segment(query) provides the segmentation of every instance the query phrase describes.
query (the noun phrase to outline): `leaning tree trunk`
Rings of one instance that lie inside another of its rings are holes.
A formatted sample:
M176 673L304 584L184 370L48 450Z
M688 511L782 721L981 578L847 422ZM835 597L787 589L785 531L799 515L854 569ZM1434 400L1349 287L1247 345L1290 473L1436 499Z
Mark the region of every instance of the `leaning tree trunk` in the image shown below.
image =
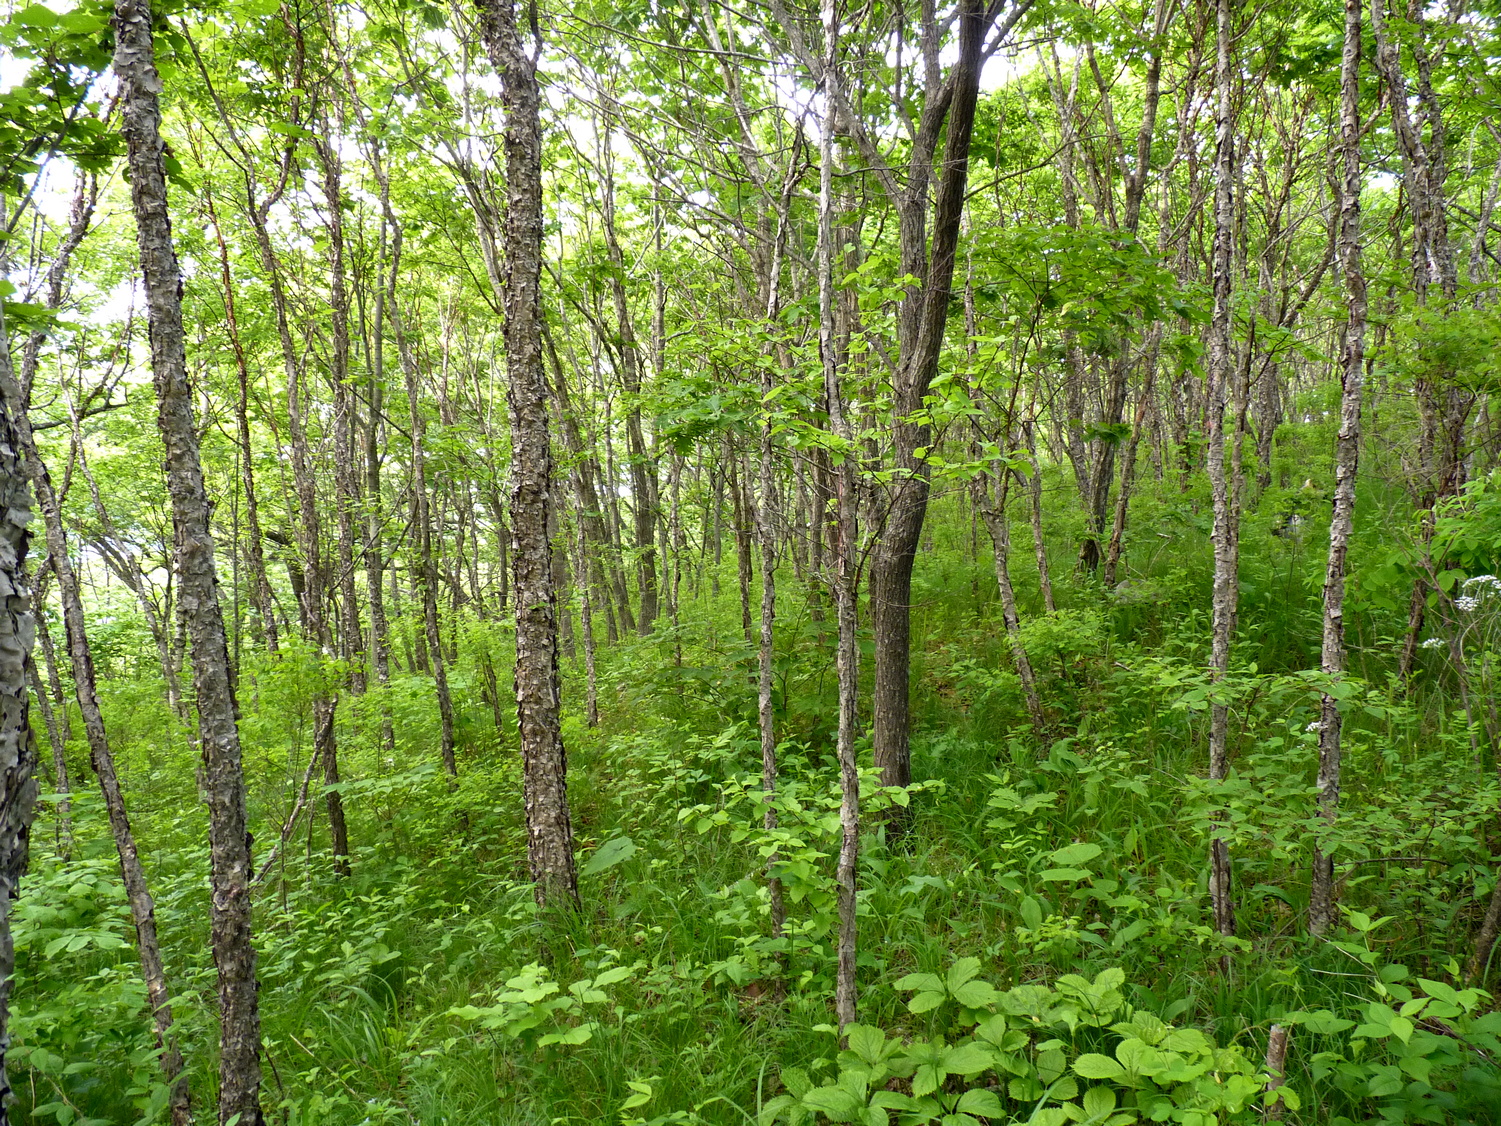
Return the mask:
M1341 422L1336 449L1336 480L1323 599L1322 671L1333 681L1344 673L1344 634L1343 615L1347 553L1353 524L1359 449L1367 298L1360 243L1360 141L1359 70L1361 47L1362 0L1346 0L1341 77L1340 135L1344 169L1339 192L1338 250L1349 313L1341 362L1342 387ZM1318 803L1321 816L1332 827L1337 816L1340 790L1342 719L1337 698L1327 690L1322 696L1319 732ZM1316 845L1313 856L1309 916L1309 932L1321 935L1337 921L1333 858Z
M1022 639L1019 615L1009 569L1010 537L1009 519L1006 511L1012 472L1005 469L1001 481L998 500L992 505L989 495L988 475L979 476L973 484L973 499L992 541L995 570L1002 607L1003 623L1037 744L1037 753L1042 754L1046 745L1046 720L1030 659Z
M36 749L28 715L27 673L34 636L33 614L30 602L30 585L25 569L31 501L15 428L4 400L0 399L0 546L0 1126L7 1126L6 1106L13 1095L4 1066L9 1043L8 1004L15 960L8 911L27 866L30 827L34 816ZM8 369L8 344L0 318L0 346L6 349Z
M56 790L60 798L57 805L59 854L64 861L71 858L73 842L72 809L71 797L73 785L67 759L67 745L71 739L71 722L62 686L55 652L44 614L38 611L33 614L39 646L42 652L43 668L37 671L34 654L32 664L37 673L34 690L45 717L52 753ZM43 565L48 569L37 580L33 606L39 608L45 601L44 589L50 569L50 561Z
M541 98L535 63L518 30L512 0L478 0L484 44L502 82L507 201L505 228L505 335L512 445L513 586L516 611L516 693L522 755L529 859L539 905L576 905L578 896L566 778L566 755L561 733L557 610L548 533L553 468L547 409L547 385L543 360L540 288L543 229Z
M932 444L931 427L915 420L937 370L946 322L967 183L970 146L977 102L983 35L996 16L982 0L965 0L957 7L958 58L948 77L952 92L947 118L946 139L934 201L931 241L926 239L926 191L906 199L901 233L904 263L910 260L926 275L919 293L909 297L901 317L901 358L895 378L892 465L896 472L889 512L871 558L869 597L875 648L873 703L874 760L886 786L905 786L911 781L909 692L912 573L930 493L930 468L920 452Z
M11 365L8 337L0 330L0 389L13 425L17 451L30 478L41 512L51 568L57 579L76 696L84 726L92 764L100 786L137 937L138 951L158 1044L163 1050L161 1065L169 1091L174 1123L180 1125L190 1120L188 1089L182 1073L182 1059L173 1034L170 994L157 935L154 904L138 852L100 708L97 683L78 577L72 565L63 519L62 500L39 453L29 419L27 395ZM50 672L55 673L56 663L45 650Z
M188 383L181 305L182 277L172 242L160 126L159 94L163 86L155 64L150 0L118 0L114 15L115 44L114 65L119 84L131 193L147 303L153 377L175 536L174 564L181 608L189 632L203 766L203 784L208 797L211 874L210 937L217 969L221 1035L219 1113L220 1125L263 1126L260 1102L260 1026L249 883L253 873L237 715L226 634L218 594L210 516Z

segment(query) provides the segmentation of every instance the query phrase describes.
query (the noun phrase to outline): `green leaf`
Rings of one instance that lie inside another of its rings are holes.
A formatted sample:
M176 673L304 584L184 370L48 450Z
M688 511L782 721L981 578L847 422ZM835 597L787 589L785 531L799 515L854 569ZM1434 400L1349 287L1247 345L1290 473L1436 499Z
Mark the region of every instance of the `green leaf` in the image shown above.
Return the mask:
M987 982L979 981L968 981L952 991L954 999L962 1006L972 1009L982 1008L993 1003L998 995L997 990Z
M1043 920L1041 908L1037 900L1030 896L1022 898L1019 907L1019 912L1028 929L1035 932L1041 927Z
M969 1075L977 1073L990 1067L992 1060L992 1054L988 1048L975 1042L972 1041L947 1049L943 1056L942 1068L950 1074Z
M880 1029L858 1024L850 1024L845 1030L848 1040L849 1050L868 1063L878 1062L881 1058L881 1051L885 1044L885 1035Z
M638 846L627 836L620 836L607 841L597 849L589 861L583 868L581 874L587 876L597 874L626 860L636 852Z
M946 984L949 991L954 992L963 984L970 981L978 975L981 966L980 959L972 957L966 957L955 962L950 968L946 976Z
M849 1121L866 1106L864 1101L842 1087L832 1086L824 1086L813 1089L803 1096L802 1100L804 1105L819 1112L836 1121Z
M554 1044L577 1045L591 1041L595 1025L592 1021L565 1030L561 1032L549 1034L540 1038L538 1042L539 1046L546 1046Z
M1075 1060L1072 1066L1074 1071L1083 1078L1098 1080L1115 1080L1125 1077L1126 1069L1117 1061L1100 1053L1086 1053Z
M1083 1099L1083 1106L1086 1113L1090 1118L1102 1118L1113 1111L1117 1102L1117 1096L1112 1089L1105 1087L1092 1087L1085 1092Z
M908 1003L909 1011L916 1014L930 1011L941 1006L946 999L946 994L939 992L922 992L914 996Z
M1102 849L1098 845L1080 842L1072 844L1059 849L1052 853L1050 861L1053 865L1061 867L1074 867L1097 858L1102 854Z
M955 1105L955 1110L964 1113L984 1116L990 1118L1000 1118L1006 1113L998 1096L988 1089L978 1088L964 1092Z
M937 992L941 994L945 992L945 982L937 975L926 973L912 973L904 976L895 983L895 988L903 991L920 990L926 992Z

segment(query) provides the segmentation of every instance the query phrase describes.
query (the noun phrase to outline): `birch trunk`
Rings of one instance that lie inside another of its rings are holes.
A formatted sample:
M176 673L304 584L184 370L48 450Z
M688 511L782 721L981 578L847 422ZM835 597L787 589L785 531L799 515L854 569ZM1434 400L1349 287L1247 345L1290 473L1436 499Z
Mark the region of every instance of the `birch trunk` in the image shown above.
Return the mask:
M973 492L975 504L990 536L993 546L994 564L1002 606L1003 622L1017 673L1021 683L1025 702L1038 745L1038 754L1044 750L1046 723L1033 669L1021 637L1020 625L1014 589L1009 572L1010 530L1006 512L1011 476L1009 471L1004 471L1000 485L998 502L991 506L984 477L977 479Z
M1231 347L1231 258L1233 233L1233 128L1231 94L1231 0L1216 0L1216 167L1213 206L1214 233L1212 262L1213 306L1208 352L1206 460L1212 491L1214 516L1212 537L1214 558L1210 679L1220 682L1228 670L1231 644L1235 627L1237 601L1234 514L1226 473L1224 420L1227 389L1233 374ZM1234 934L1234 911L1231 896L1231 869L1228 846L1216 828L1212 830L1210 890L1216 929L1225 936ZM1209 743L1209 778L1220 782L1228 776L1228 707L1223 703L1212 704Z
M1360 243L1360 195L1361 191L1359 77L1362 23L1362 0L1346 0L1341 75L1340 138L1343 162L1339 194L1338 250L1349 313L1341 362L1341 424L1336 444L1335 488L1323 598L1322 672L1333 681L1341 680L1345 668L1343 612L1347 555L1353 523L1359 451L1367 298ZM1337 817L1340 792L1342 718L1337 697L1327 691L1322 695L1317 786L1319 813L1332 829ZM1309 915L1309 932L1321 936L1337 921L1335 881L1332 857L1316 844L1313 855Z
M148 309L153 377L158 401L158 426L165 448L167 487L172 505L179 600L188 625L209 815L211 875L211 938L217 970L220 1017L219 1119L222 1126L234 1118L239 1126L264 1126L260 1103L260 1030L249 887L252 868L240 745L226 634L218 594L210 516L187 377L181 305L182 278L171 238L158 97L163 86L155 65L149 0L119 0L114 11L114 68L119 81L130 187Z
M820 321L819 344L829 428L846 453L834 475L834 517L829 528L837 633L838 718L837 747L841 792L840 816L841 840L836 872L838 925L835 1012L841 1032L858 1018L857 941L857 875L860 818L858 765L855 744L858 723L859 655L857 639L856 554L858 543L857 450L845 410L840 380L835 282L834 195L835 134L839 123L839 15L835 0L823 0L822 15L827 56L824 62L827 108L820 130L820 182L818 215L817 262Z
M566 777L566 755L561 733L557 610L548 533L553 468L548 419L540 299L543 216L541 101L535 62L518 31L512 0L478 0L483 41L502 82L507 202L505 226L506 287L504 323L512 445L513 586L516 610L516 693L523 767L529 861L539 906L577 906L578 895Z
M57 791L62 797L58 804L58 839L59 855L65 860L70 859L73 836L71 812L72 777L66 755L67 745L72 739L71 721L66 698L62 687L56 654L44 612L46 579L51 574L49 558L36 583L33 618L42 655L45 684L39 678L34 687L45 716L49 716L48 727Z
M8 1008L14 965L14 952L8 909L17 893L29 859L29 840L37 789L34 774L38 757L28 715L27 673L35 633L30 584L25 568L31 501L18 436L7 406L0 400L0 529L0 1126L7 1122L6 1107L12 1095L4 1064L9 1045ZM6 350L5 366L9 369L8 342L0 316L0 347Z

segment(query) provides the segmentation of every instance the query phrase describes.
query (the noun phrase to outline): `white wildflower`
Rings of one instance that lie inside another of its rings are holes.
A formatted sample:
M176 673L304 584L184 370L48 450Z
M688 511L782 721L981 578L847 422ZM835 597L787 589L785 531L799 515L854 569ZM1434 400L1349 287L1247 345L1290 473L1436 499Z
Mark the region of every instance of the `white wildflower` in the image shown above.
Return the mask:
M1501 596L1501 580L1494 575L1485 574L1468 578L1461 585L1461 596L1456 599L1456 605L1467 611L1473 611L1484 601L1496 596Z
M1310 732L1317 732L1322 730L1324 726L1322 720L1314 720L1306 726L1305 731Z
M1435 649L1443 647L1445 643L1442 638L1435 637L1425 640L1422 644L1422 648L1427 649Z

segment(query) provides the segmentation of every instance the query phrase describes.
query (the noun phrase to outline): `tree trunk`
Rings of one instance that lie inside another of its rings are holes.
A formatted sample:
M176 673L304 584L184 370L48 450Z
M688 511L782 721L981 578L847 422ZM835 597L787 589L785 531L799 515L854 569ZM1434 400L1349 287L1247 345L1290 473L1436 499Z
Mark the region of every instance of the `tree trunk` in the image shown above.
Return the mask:
M961 0L958 11L958 58L950 73L951 99L947 115L946 140L934 202L931 242L926 237L926 183L913 187L902 217L903 263L908 272L924 278L920 289L906 298L899 320L901 358L895 378L892 465L896 472L885 528L871 556L869 597L875 646L875 681L873 694L874 758L885 786L905 786L911 782L909 688L912 572L927 507L930 486L928 462L917 453L931 444L930 426L914 421L936 372L946 322L967 181L970 145L977 101L982 40L995 16L981 0Z
M998 500L994 507L990 506L985 477L976 478L973 488L974 500L992 541L994 554L994 564L1003 611L1003 622L1037 743L1037 750L1040 755L1045 747L1046 722L1031 663L1022 641L1015 595L1009 572L1010 528L1006 510L1011 476L1009 471L1003 471Z
M505 235L506 278L504 323L512 445L513 586L516 609L516 690L530 866L539 905L576 906L578 893L566 780L566 755L561 733L556 591L553 586L548 521L553 473L541 331L540 283L543 229L541 96L534 61L518 30L512 0L478 0L483 41L502 82L507 200Z
M277 319L283 331L284 365L287 379L286 416L297 505L297 549L303 568L301 615L306 639L321 664L329 658L333 643L332 632L327 616L326 593L327 568L324 564L316 478L305 423L305 380L290 343L285 308L278 308ZM338 783L336 732L330 718L337 706L337 698L320 685L312 700L315 738L324 742L314 750L324 764L328 783ZM347 829L339 789L327 789L324 795L336 872L341 876L349 873L349 853ZM262 247L269 271L277 269L268 242ZM281 301L280 287L273 288L273 300Z
M591 589L593 584L581 581L581 628L583 639L586 676L586 725L590 728L598 728L599 722L597 667L597 653L594 633ZM588 574L587 540L580 520L578 532L578 570L581 575Z
M1346 0L1341 77L1340 141L1344 163L1339 195L1338 253L1343 273L1348 314L1341 365L1342 384L1341 423L1336 445L1335 488L1323 598L1322 672L1333 681L1342 679L1345 664L1343 615L1346 567L1356 494L1363 381L1367 297L1360 242L1360 196L1361 190L1359 77L1362 13L1361 0ZM1340 789L1342 719L1337 697L1327 691L1322 695L1317 785L1319 813L1332 829L1337 817ZM1309 932L1321 936L1337 921L1333 859L1316 845L1313 853L1309 919Z
M34 635L29 579L25 570L31 502L17 431L6 405L0 399L0 510L5 516L0 522L0 1126L8 1122L5 1108L13 1094L5 1071L5 1056L9 1047L8 1006L15 960L8 910L26 870L37 787L34 777L37 753L28 715L27 675ZM6 375L10 374L8 337L0 314L0 347L6 350Z
M78 577L72 565L64 524L61 499L39 454L28 412L29 404L11 363L9 340L0 325L0 387L15 438L15 450L30 479L43 522L51 567L57 579L77 698L95 773L99 780L137 938L143 978L153 1017L153 1026L162 1055L163 1076L171 1092L172 1121L179 1126L191 1118L182 1061L172 1030L170 999L156 928L154 905L132 831L99 704L97 682L86 625Z
M1137 455L1154 388L1158 346L1160 341L1161 325L1155 325L1151 330L1151 339L1148 345L1147 369L1139 400L1131 434L1122 460L1120 485L1118 491L1111 534L1102 571L1102 586L1108 591L1116 586L1119 563L1122 555L1130 499L1134 482Z
M365 526L364 560L370 621L370 644L371 662L377 683L382 690L390 685L390 639L384 592L383 507L381 485L381 422L384 410L384 328L387 294L384 272L389 184L383 176L379 184L382 207L382 224L376 283L372 360L368 384L368 423L363 434ZM387 756L395 759L394 726L389 699L383 695L381 701L381 742Z
M153 378L158 400L158 425L165 448L167 486L172 506L179 599L188 623L209 816L211 875L211 938L217 970L221 1031L219 1116L221 1125L264 1126L260 1105L260 1032L249 886L252 869L236 705L230 674L228 644L218 597L210 519L188 384L181 307L182 279L171 238L158 99L162 84L155 65L151 10L147 0L118 0L114 14L115 42L114 66L121 88L122 126L128 155L129 179L148 308Z
M354 451L355 406L350 374L349 304L344 241L342 175L341 165L325 120L321 134L314 146L322 166L328 243L330 343L330 378L333 394L334 463L333 474L338 541L337 548L338 573L334 584L339 593L339 653L348 663L349 687L356 695L364 692L367 678L363 633L356 593L355 560L355 516L359 500Z
M839 119L838 10L833 0L823 0L822 13L827 54L824 68L827 106L820 132L820 179L817 251L818 290L820 315L819 342L829 429L846 451L835 477L835 509L829 530L837 629L838 724L837 747L841 794L840 815L841 841L836 870L838 927L835 1007L840 1033L858 1018L857 941L857 887L860 814L858 766L855 743L858 733L859 655L857 633L857 552L858 545L857 460L852 431L846 414L840 378L835 280L834 193L835 134Z
M1233 232L1233 128L1231 94L1231 0L1217 0L1216 131L1216 174L1213 217L1214 227L1212 268L1213 306L1208 352L1206 458L1213 499L1214 518L1212 535L1214 562L1210 679L1219 682L1226 675L1235 626L1237 597L1235 514L1226 475L1224 421L1226 392L1233 373L1231 346L1231 256ZM1234 935L1234 911L1231 896L1231 869L1227 842L1212 829L1210 889L1216 928L1221 935ZM1209 741L1209 778L1219 782L1228 777L1228 705L1213 703Z
M603 233L611 268L608 276L618 335L621 380L626 397L626 429L634 539L638 559L639 613L635 624L642 637L653 631L659 601L655 538L657 480L651 454L646 447L640 407L641 385L640 351L626 297L624 281L625 261L616 236L613 165L609 146L610 128L607 121L600 124L603 163L601 191Z
M36 583L33 617L42 654L46 682L37 677L34 687L46 721L53 758L54 783L61 798L58 804L58 848L61 859L70 859L73 840L71 806L72 778L66 755L67 745L72 739L71 721L61 681L54 647L44 611L46 578L51 574L50 558L45 561Z

